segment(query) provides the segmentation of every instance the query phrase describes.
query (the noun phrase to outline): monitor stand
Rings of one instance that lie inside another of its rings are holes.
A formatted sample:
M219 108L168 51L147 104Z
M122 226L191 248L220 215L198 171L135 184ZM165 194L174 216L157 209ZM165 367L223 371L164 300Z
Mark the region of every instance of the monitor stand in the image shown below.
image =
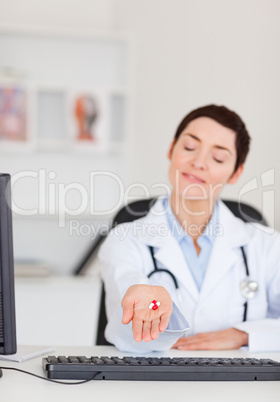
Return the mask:
M0 379L2 377L3 373L1 369L0 370Z

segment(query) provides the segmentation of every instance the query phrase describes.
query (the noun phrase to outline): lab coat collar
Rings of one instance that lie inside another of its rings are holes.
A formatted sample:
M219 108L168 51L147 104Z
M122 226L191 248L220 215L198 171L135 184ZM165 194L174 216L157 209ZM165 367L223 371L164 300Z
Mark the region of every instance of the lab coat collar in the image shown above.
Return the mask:
M139 223L143 228L142 232L136 231L138 239L148 246L151 246L155 248L154 256L159 266L163 265L166 268L172 272L180 283L188 283L189 285L188 289L193 298L196 299L199 297L199 293L182 251L180 245L172 234L167 219L163 200L159 198L149 212Z
M200 293L199 293L181 249L180 246L170 231L164 208L164 204L162 199L158 199L147 215L139 221L142 230L136 232L138 239L148 245L156 248L155 258L171 271L181 283L187 284L187 289L194 299L202 298L210 292L218 282L234 264L238 258L238 254L234 250L249 243L250 237L245 224L242 220L235 217L222 201L218 201L219 205L219 230L215 240L203 284Z
M164 206L163 197L160 197L155 203L145 217L137 221L140 229L142 230L137 231L137 237L139 237L148 245L155 247L161 247L166 244L166 240L170 241L170 234L172 237L166 215L166 207ZM218 237L224 240L233 248L239 247L245 245L249 242L250 237L247 231L245 223L241 219L237 218L221 200L217 200L219 213L217 228L214 229L218 231L217 232L215 243Z
M212 251L200 293L200 299L202 299L214 289L217 284L232 267L242 255L240 249L240 255L236 251L242 246L246 246L250 239L250 237L245 224L241 219L235 217L234 215L222 201L219 201L219 215L220 235L217 235Z
M249 240L249 236L246 230L246 226L244 222L234 216L230 210L226 206L223 202L219 201L219 232L216 237L215 241L207 268L205 276L200 293L200 299L202 299L214 289L217 284L222 278L236 262L239 257L235 250L247 244Z
M216 241L219 237L224 240L229 244L231 248L234 248L244 246L249 243L250 237L247 227L245 222L239 218L238 219L220 199L219 202L219 223L221 231L221 235L217 236Z

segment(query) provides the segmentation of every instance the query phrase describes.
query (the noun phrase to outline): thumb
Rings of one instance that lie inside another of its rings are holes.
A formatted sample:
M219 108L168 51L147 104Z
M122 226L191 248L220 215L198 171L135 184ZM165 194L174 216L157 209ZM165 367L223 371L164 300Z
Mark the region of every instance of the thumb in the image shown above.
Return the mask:
M123 313L122 322L123 324L127 324L132 320L134 312L133 305L133 303L132 302L127 299L129 298L124 298L122 301Z

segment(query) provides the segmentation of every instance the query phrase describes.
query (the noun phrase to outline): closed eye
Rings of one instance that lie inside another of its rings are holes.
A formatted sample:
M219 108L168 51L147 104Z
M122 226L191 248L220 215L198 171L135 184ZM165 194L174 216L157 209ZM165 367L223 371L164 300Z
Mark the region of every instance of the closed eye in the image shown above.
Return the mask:
M192 148L184 147L184 149L190 151L194 151L195 149L196 148Z

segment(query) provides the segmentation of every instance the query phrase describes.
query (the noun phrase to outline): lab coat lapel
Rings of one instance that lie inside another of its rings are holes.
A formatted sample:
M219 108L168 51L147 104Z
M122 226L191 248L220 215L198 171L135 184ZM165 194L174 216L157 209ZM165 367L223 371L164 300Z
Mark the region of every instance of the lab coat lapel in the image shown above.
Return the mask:
M148 245L153 246L156 250L154 256L159 266L163 266L172 272L180 283L181 282L195 300L199 298L199 293L180 246L172 234L169 228L165 213L159 213L162 206L162 200L159 199L148 214L143 220L144 227L150 227L158 228L158 233L164 232L164 235L151 236L151 233L143 236L142 241ZM155 215L153 212L154 208L157 212Z
M210 258L201 290L200 297L202 298L208 294L216 285L230 269L235 263L238 257L237 255L223 237L218 237L215 241Z
M249 242L249 236L246 229L245 223L233 215L223 202L219 201L219 224L222 230L221 235L216 237L202 287L200 293L199 292L186 262L180 246L170 232L165 213L160 210L162 207L162 200L158 200L146 217L143 218L143 223L146 228L153 227L153 234L149 233L141 234L141 240L146 244L156 248L155 257L162 265L173 273L193 298L195 301L206 296L232 267L236 262L238 258L238 254L235 249ZM163 230L166 235L155 235L156 233L160 234ZM153 213L154 208L157 212Z
M155 254L156 260L160 262L164 266L173 273L179 282L181 282L188 291L195 301L199 296L198 290L188 266L180 246L170 232L169 234L165 239L165 240L158 249Z
M245 223L239 219L238 220L222 202L219 202L219 222L221 230L221 235L216 237L206 272L200 295L201 299L205 297L227 273L233 266L239 258L238 254L236 250L249 242L249 236L246 230Z

